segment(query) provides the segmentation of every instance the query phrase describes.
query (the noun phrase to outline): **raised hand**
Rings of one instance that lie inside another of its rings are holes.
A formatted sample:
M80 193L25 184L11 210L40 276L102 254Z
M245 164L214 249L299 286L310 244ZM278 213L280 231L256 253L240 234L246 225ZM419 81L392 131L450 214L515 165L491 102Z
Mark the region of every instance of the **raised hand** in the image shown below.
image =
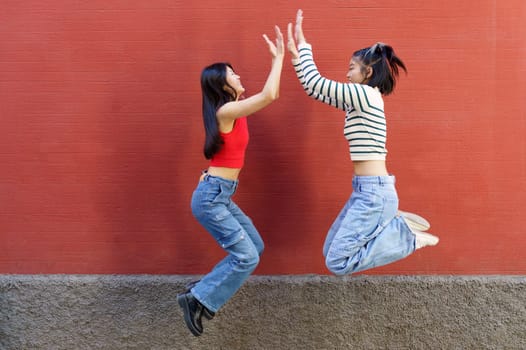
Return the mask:
M275 28L276 38L276 44L275 44L270 40L266 34L263 34L263 36L268 45L269 49L270 52L273 58L279 58L284 56L284 39L279 27L276 24Z
M299 55L295 42L292 32L292 23L288 23L288 39L287 46L288 50L291 54L293 59L295 59L299 58Z
M295 31L295 38L297 42L298 45L302 44L306 42L303 32L302 26L303 20L303 13L301 9L300 8L297 12L296 18Z

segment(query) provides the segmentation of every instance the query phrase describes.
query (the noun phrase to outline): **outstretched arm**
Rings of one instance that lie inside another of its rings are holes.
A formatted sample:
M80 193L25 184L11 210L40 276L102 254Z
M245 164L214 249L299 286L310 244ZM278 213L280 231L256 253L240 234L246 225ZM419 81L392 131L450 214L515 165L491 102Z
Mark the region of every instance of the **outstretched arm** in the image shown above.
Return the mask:
M292 31L292 23L288 23L288 41L287 45L288 49L292 56L292 63L297 76L300 82L306 91L307 95L317 100L335 107L337 106L336 100L316 92L306 86L305 76L301 66L299 58L299 53L295 41L295 37L300 39L298 41L305 45L306 41L303 32L302 27L302 23L303 19L301 10L298 10L296 21L295 30L295 36L293 36Z
M256 112L265 107L277 99L279 95L280 80L284 55L284 43L283 36L278 26L275 26L276 40L275 44L264 34L263 36L267 44L272 57L272 62L271 69L263 89L258 93L252 96L242 100L229 102L222 106L217 112L217 117L221 120L233 120Z
M292 34L292 23L288 24L288 40L287 47L292 56L292 62L298 78L304 89L309 96L317 100L333 106L340 109L345 110L348 105L353 106L353 96L352 84L347 84L338 82L322 77L317 68L313 59L312 50L311 45L307 43L304 35L302 26L303 22L303 15L302 10L298 10L294 30L294 37ZM296 47L295 39L298 45Z

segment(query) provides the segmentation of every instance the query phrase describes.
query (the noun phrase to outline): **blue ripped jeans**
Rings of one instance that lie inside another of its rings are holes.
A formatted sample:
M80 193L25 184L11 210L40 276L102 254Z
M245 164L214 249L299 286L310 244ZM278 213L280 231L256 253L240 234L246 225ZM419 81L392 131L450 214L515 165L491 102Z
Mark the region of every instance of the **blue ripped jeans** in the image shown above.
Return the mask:
M403 258L414 252L415 248L415 237L403 219L397 215L398 205L398 198L395 186L395 176L355 176L352 183L353 187L353 193L333 224L328 233L323 249L327 268L336 275L343 275L361 271L390 263Z
M234 295L244 282L255 269L259 262L259 257L265 247L261 237L251 221L231 199L237 188L238 182L205 174L204 178L199 183L193 194L191 204L193 215L212 236L216 242L229 254L221 261L191 289L191 294L211 311L216 312Z

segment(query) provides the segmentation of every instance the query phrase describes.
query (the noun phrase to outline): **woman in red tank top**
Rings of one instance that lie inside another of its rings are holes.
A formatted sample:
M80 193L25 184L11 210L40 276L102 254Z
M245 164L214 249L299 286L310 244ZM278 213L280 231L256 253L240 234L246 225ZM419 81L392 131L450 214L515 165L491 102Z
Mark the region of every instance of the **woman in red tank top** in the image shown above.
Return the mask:
M216 63L204 68L201 78L203 118L205 130L204 156L211 160L208 168L201 176L197 187L193 194L191 203L193 215L228 254L214 269L200 280L189 284L186 291L177 296L178 304L183 308L185 323L195 337L203 333L202 315L210 321L216 312L233 296L256 267L264 247L261 237L250 219L231 199L237 188L239 175L244 163L245 150L249 139L246 117L270 104L278 98L281 73L284 55L283 35L276 25L276 40L275 45L265 34L264 37L272 57L272 66L264 87L260 92L248 98L240 99L245 90L242 85L239 77L229 63Z

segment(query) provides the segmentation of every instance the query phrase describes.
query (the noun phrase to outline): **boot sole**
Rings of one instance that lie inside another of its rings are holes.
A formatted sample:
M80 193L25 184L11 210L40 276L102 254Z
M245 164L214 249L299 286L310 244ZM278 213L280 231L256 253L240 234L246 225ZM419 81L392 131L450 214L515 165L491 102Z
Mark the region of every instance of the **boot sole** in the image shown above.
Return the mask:
M215 314L213 314L205 307L203 311L203 315L207 320L211 320L214 318ZM200 281L198 279L197 281L193 281L187 284L186 284L185 288L187 292L190 292L193 287Z
M177 301L181 308L183 309L184 317L185 322L188 328L194 336L200 336L202 333L202 331L198 330L194 325L192 321L191 314L188 303L184 294L182 295L178 295L177 297Z

